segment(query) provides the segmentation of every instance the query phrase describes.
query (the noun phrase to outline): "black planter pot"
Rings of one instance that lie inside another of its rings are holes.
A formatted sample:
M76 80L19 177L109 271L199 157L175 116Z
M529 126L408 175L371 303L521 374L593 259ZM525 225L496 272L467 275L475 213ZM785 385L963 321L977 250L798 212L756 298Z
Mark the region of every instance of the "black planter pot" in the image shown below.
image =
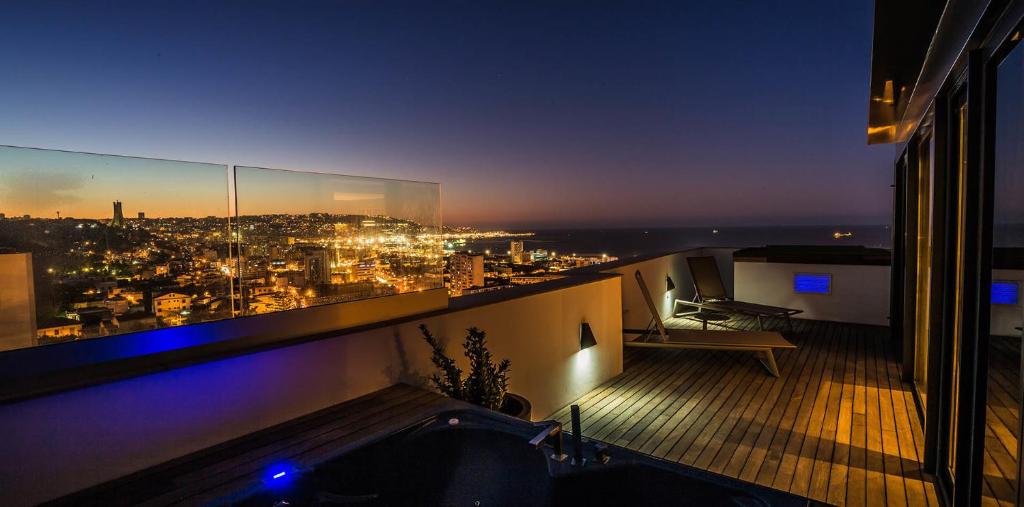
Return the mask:
M500 411L505 414L526 421L530 421L532 409L531 403L525 397L510 393L506 393Z

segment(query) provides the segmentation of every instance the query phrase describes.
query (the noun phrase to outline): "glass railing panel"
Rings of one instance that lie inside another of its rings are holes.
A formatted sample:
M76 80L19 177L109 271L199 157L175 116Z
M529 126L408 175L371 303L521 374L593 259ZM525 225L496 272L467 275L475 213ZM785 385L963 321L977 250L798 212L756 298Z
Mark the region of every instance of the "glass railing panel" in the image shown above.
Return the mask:
M443 255L442 251L439 184L236 166L234 175L237 227L234 232L239 246L241 301L240 310L247 315L287 310L425 290L443 287Z
M229 251L227 166L221 165L0 146L0 351L214 320L232 316L232 284Z

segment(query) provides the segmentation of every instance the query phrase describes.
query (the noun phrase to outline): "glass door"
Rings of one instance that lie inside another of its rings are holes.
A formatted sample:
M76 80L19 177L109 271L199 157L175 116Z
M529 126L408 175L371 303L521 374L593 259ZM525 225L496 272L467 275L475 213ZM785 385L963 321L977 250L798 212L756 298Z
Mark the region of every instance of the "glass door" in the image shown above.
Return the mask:
M983 483L981 488L984 504L1013 505L1019 494L1018 487L1020 471L1021 345L1021 328L1024 323L1024 308L1021 303L1021 287L1024 282L1024 49L1019 46L1011 51L997 68L996 87L993 193L992 280L989 314L989 348L983 466Z

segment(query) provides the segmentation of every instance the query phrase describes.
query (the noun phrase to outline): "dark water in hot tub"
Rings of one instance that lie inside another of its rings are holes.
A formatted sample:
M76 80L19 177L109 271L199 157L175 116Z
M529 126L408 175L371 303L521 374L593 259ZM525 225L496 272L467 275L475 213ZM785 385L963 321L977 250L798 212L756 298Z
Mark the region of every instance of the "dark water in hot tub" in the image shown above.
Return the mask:
M535 449L527 444L528 435L535 428L500 428L474 420L471 415L459 415L463 422L453 426L446 423L447 419L416 429L397 434L329 461L304 474L287 488L263 491L235 504L248 506L299 505L464 506L661 505L734 506L808 505L805 499L723 478L716 480L681 473L670 466L656 466L628 451L613 453L609 465L593 464L575 469L548 459L551 448ZM587 455L593 455L593 446L588 446Z

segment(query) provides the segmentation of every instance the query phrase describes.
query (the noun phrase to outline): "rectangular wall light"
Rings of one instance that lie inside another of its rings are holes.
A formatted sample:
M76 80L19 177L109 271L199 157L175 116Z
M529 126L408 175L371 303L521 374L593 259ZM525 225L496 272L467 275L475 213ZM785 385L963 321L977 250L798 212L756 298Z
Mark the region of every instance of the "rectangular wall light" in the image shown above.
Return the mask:
M809 294L822 294L827 295L831 293L831 275L823 273L794 273L793 287L794 293Z
M991 289L991 303L1002 305L1017 305L1019 301L1019 282L1015 281L993 281Z

